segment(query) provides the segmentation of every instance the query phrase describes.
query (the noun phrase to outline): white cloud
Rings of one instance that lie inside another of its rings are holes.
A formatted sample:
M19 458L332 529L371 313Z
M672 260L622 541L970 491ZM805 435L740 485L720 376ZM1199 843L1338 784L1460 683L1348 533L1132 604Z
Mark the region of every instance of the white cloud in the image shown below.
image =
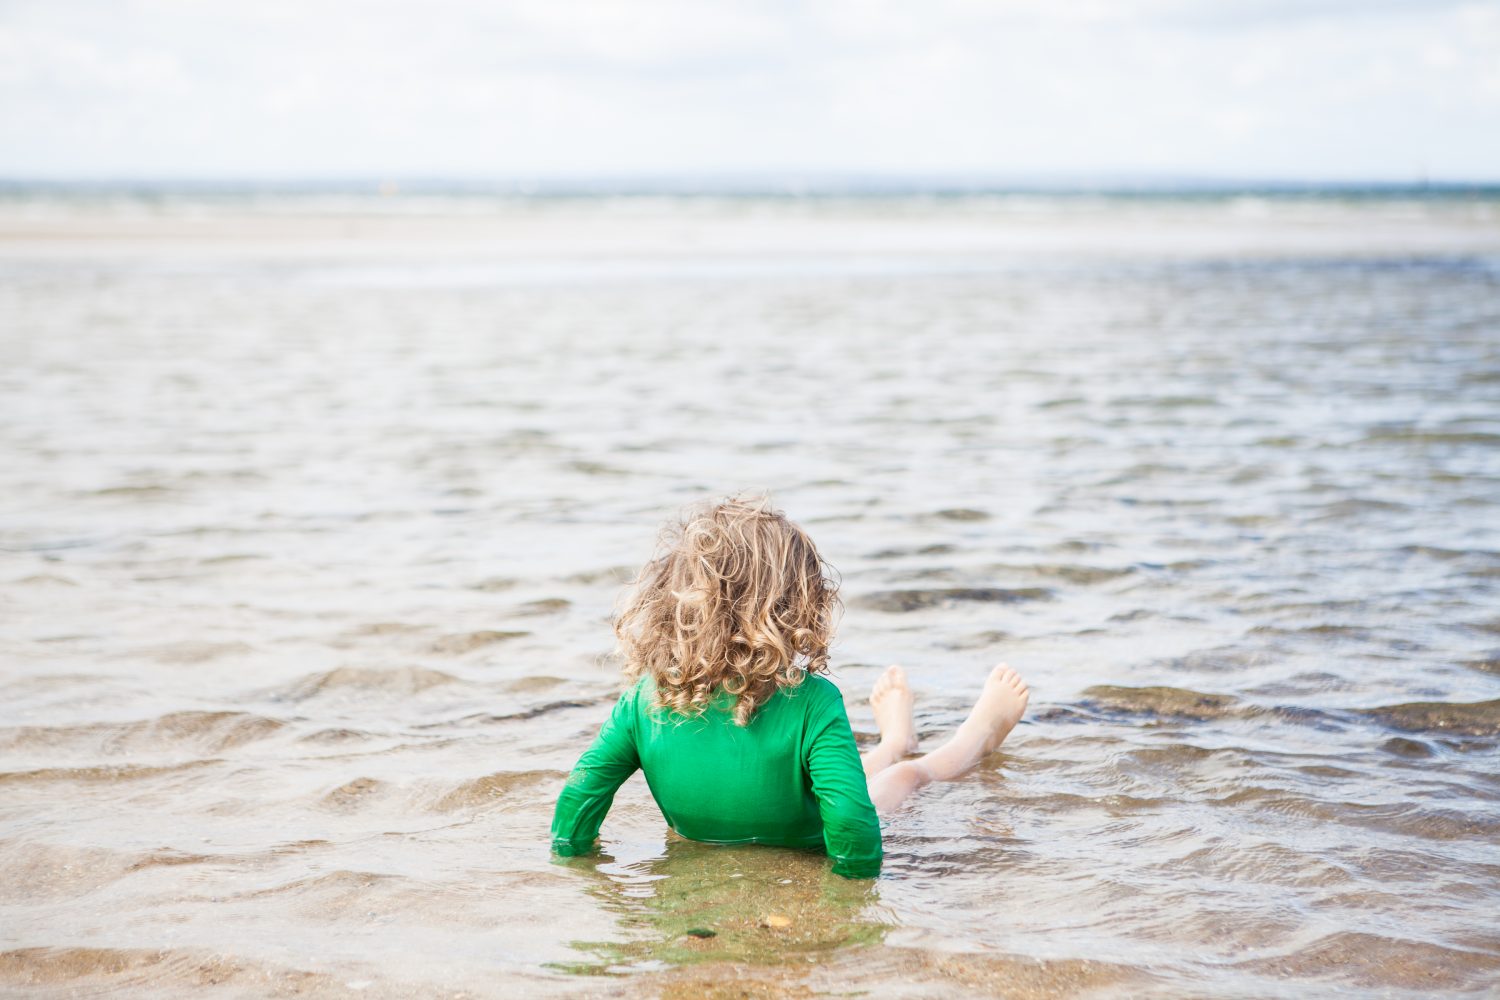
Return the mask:
M1297 0L1125 0L1046 3L1039 0L827 0L821 3L665 0L432 0L420 5L393 1L0 0L0 175L290 176L412 174L474 176L816 170L1098 174L1131 171L1278 177L1500 177L1500 2Z

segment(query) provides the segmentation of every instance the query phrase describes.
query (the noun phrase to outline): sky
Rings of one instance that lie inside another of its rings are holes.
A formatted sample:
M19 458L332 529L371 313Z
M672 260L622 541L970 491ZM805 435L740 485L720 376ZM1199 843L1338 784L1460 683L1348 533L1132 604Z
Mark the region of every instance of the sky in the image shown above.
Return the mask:
M0 0L0 177L15 179L311 179L350 177L509 178L843 174L1042 178L1161 177L1323 181L1500 181L1500 0L772 0L237 0Z

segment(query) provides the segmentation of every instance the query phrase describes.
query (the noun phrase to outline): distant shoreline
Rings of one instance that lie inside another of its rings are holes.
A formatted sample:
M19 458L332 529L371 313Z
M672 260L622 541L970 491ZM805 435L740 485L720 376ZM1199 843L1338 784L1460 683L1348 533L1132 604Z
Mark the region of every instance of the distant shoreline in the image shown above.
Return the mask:
M196 268L208 261L320 263L333 269L380 260L403 269L377 278L386 283L478 284L768 275L966 273L1095 261L1385 260L1500 261L1500 189L1379 189L1113 193L898 193L866 190L850 194L653 193L645 190L516 192L477 187L384 187L289 185L265 187L102 186L0 187L0 264L117 259Z
M483 179L426 177L266 178L94 178L54 179L19 177L0 178L0 198L67 197L209 198L327 196L379 197L410 196L559 200L604 198L759 199L783 200L950 199L993 197L1104 198L1155 200L1211 200L1244 197L1287 199L1444 199L1500 198L1500 181L1320 181L1195 178L1004 178L957 176L884 176L823 174L688 177L654 176Z

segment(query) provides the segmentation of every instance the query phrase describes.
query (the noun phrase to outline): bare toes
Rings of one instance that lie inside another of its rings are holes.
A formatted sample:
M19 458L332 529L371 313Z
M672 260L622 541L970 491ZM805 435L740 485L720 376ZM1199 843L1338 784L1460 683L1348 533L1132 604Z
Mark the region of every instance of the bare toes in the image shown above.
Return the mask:
M1001 665L995 669L994 678L998 681L1013 687L1025 688L1024 682L1018 673L1004 664Z
M894 665L887 668L877 680L872 688L871 703L879 700L893 688L900 686L904 683L904 674L900 666Z

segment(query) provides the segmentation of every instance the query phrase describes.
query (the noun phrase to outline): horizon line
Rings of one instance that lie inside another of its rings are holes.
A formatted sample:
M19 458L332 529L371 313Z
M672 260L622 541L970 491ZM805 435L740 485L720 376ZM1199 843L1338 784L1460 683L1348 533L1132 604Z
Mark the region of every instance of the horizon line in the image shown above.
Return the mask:
M0 193L67 191L107 194L244 193L447 194L529 196L923 196L1038 194L1047 195L1408 193L1500 193L1500 178L1491 179L1238 177L1140 172L1072 172L1012 174L970 171L765 171L659 172L655 171L489 175L437 172L184 176L137 174L58 176L0 175Z

